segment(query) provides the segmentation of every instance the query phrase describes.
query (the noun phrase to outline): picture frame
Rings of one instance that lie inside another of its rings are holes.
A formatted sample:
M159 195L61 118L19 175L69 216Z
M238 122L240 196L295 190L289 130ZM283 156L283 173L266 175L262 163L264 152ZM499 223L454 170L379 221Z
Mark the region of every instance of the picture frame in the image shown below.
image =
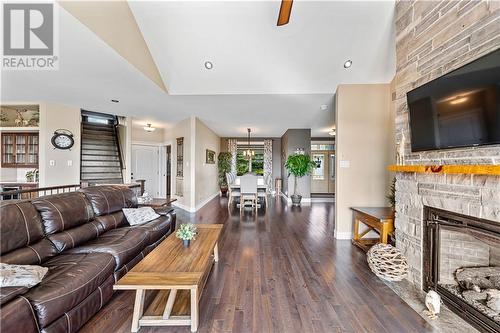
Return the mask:
M206 164L215 164L215 155L216 155L215 151L211 151L213 150L206 149Z

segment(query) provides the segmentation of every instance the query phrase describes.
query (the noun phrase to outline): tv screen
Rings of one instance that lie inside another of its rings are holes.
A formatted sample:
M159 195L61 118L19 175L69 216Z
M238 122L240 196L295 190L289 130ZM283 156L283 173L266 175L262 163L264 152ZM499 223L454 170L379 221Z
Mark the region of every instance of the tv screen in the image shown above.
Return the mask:
M407 93L407 100L409 109L412 152L421 151L496 144L500 144L500 49L411 91Z

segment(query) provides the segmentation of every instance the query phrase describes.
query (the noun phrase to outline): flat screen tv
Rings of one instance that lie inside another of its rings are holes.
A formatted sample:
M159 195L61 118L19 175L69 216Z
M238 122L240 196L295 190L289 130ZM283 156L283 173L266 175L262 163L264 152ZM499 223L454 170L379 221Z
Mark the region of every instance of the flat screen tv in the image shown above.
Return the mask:
M407 93L410 120L411 146L413 152L452 148L500 144L500 49L499 49L468 64Z

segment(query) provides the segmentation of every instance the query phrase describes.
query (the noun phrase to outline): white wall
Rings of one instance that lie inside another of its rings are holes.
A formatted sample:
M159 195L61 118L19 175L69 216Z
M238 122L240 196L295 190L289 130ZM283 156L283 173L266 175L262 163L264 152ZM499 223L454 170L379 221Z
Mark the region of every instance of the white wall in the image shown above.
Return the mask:
M386 167L394 162L393 144L394 140L391 113L391 96L389 84L375 84L371 85L338 85L336 97L336 172L336 215L335 238L350 239L352 234L352 212L349 207L374 206L388 206L386 196L389 189L389 173Z
M195 158L195 204L196 208L201 208L205 202L218 194L219 190L218 181L217 158L220 151L220 138L200 120L196 118L195 129L195 149L196 153ZM216 164L206 164L206 148L216 152Z
M40 144L39 149L39 173L40 177L39 186L42 187L73 184L80 184L80 158L81 116L81 108L52 103L40 103L40 125L39 140ZM57 129L65 129L71 131L75 142L73 147L69 150L63 150L55 149L51 143L51 139L54 133ZM54 161L54 165L50 166L50 161ZM73 164L70 167L69 163Z
M152 132L148 132L146 131L141 127L137 127L133 126L132 129L132 143L139 143L137 144L146 143L155 143L160 144L164 142L164 130L161 128L156 128L156 130Z

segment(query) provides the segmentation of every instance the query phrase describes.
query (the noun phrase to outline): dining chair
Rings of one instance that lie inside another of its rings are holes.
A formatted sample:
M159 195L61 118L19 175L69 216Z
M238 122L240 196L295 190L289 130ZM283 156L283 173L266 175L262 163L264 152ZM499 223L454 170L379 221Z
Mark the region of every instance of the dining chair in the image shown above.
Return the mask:
M234 199L241 196L241 194L240 190L232 187L233 183L234 184L236 177L233 173L226 173L226 177L228 184L228 191L229 195L228 202L228 207L230 207L231 206Z
M253 207L254 205L256 212L258 207L257 204L257 176L250 174L246 174L240 177L240 214L242 213L247 200L252 202Z

